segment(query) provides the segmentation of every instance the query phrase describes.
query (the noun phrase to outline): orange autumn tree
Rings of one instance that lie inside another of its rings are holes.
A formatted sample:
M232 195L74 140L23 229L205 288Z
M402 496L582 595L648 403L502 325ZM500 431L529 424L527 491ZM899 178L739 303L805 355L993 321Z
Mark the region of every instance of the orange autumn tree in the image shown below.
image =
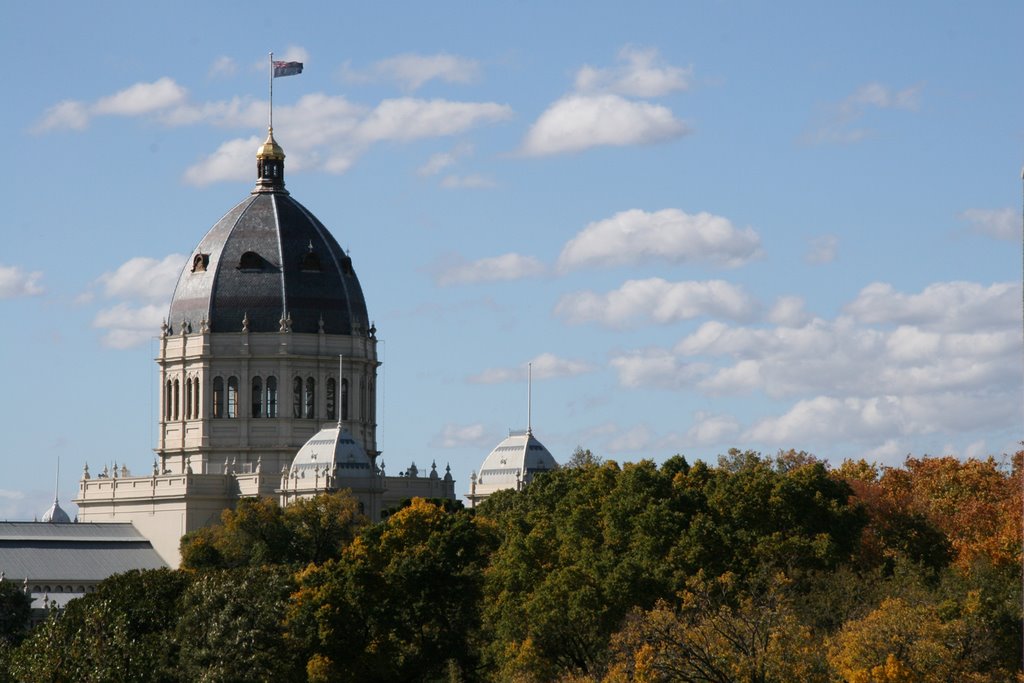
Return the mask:
M1021 531L1019 520L1021 509L1021 465L1023 451L1012 456L1012 467L1006 467L994 458L960 460L953 457L907 458L903 468L888 468L881 476L880 485L893 499L902 499L911 510L922 513L946 535L952 547L954 564L965 571L979 559L985 559L998 567L1020 565Z
M914 561L938 568L951 561L958 569L967 570L981 558L997 567L1017 566L1020 561L1021 533L1020 525L1022 452L1013 455L1011 467L992 458L962 460L952 457L907 457L903 467L880 468L864 461L847 461L834 472L852 487L855 499L865 506L870 522L862 539L862 558L873 565L898 550Z

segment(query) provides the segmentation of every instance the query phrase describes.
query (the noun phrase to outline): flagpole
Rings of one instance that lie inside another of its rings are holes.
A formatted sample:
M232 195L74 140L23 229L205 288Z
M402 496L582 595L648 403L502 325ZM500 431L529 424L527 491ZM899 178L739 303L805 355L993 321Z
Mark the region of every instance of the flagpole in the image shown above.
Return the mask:
M269 54L269 69L268 73L269 77L269 130L272 131L273 123L273 53L272 50Z

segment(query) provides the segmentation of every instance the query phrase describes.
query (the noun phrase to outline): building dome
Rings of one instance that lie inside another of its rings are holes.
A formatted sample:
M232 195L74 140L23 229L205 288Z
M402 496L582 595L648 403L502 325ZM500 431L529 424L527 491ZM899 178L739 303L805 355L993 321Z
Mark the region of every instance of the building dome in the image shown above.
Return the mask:
M64 524L72 523L69 515L60 507L56 497L52 505L43 515L41 521L45 523Z
M471 480L471 490L468 497L473 505L497 491L507 489L517 489L530 482L536 474L550 471L558 468L558 464L545 446L534 437L531 430L509 432L509 436L497 445L484 460L478 473L474 474Z
M291 471L301 476L308 471L317 470L334 472L340 477L370 477L376 471L365 449L348 429L335 425L321 430L312 437L300 448L291 465Z
M167 323L171 332L241 332L272 332L285 331L360 336L370 334L365 300L350 259L324 225L312 213L289 195L284 186L284 153L271 134L257 151L257 184L250 196L239 203L213 226L192 253L179 278L170 305Z

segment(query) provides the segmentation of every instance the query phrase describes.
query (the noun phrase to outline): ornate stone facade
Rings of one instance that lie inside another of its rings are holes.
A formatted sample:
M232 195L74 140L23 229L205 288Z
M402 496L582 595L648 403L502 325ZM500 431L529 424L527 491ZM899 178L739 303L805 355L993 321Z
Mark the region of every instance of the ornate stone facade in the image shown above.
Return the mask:
M318 219L290 196L284 186L284 153L270 133L257 153L257 183L251 194L216 223L195 249L180 276L161 333L158 363L161 392L158 441L152 474L140 477L116 470L91 477L86 466L76 501L81 521L131 521L169 565L178 566L180 536L219 520L220 512L245 496L275 496L284 504L295 498L343 488L351 489L371 519L410 496L456 498L451 474L440 477L434 467L429 477L419 477L414 464L402 476L386 477L376 446L377 340L350 257ZM362 454L367 477L352 481L345 470L295 467L296 454L322 430L348 433Z

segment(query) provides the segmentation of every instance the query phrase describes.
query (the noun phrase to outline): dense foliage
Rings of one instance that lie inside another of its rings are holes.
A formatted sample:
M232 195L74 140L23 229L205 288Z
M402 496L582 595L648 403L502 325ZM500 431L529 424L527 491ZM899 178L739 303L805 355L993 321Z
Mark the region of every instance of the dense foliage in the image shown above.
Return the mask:
M1010 681L1021 667L1020 504L1022 456L1003 463L993 459L911 458L895 469L851 460L834 469L804 452L786 452L772 458L733 450L713 465L676 456L658 466L648 460L619 466L580 449L564 468L539 477L521 492L500 491L475 510L417 498L374 525L357 515L357 503L347 494L322 496L281 509L270 499L243 501L217 525L183 538L183 570L120 574L24 635L24 615L0 621L0 681L237 681L277 679L320 681L581 681L813 682Z

